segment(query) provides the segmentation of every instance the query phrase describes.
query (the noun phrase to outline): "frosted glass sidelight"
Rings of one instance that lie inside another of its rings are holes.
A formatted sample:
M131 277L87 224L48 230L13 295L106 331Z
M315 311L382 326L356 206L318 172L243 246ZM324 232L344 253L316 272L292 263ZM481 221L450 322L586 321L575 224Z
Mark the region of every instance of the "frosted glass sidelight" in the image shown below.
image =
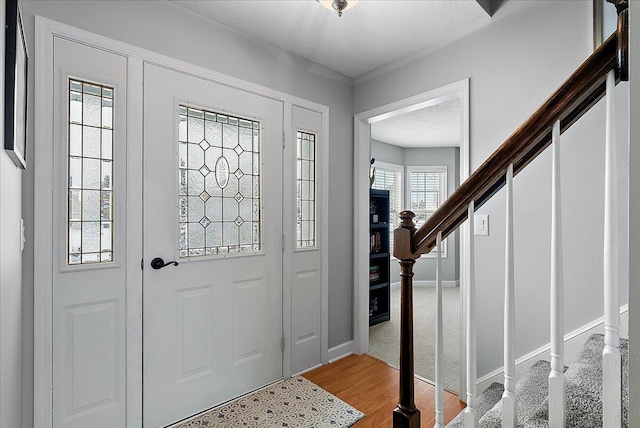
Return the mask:
M296 164L297 178L296 187L297 193L296 197L297 203L297 235L296 244L297 248L307 248L316 246L315 202L316 198L316 184L315 169L316 147L316 135L298 130L297 135L297 159Z
M82 146L82 156L92 158L100 158L101 150L101 130L97 128L85 126L83 127Z
M99 96L95 96L86 94L83 97L83 109L82 113L83 117L82 120L83 124L90 126L94 126L99 127L101 124L101 100Z
M100 191L94 190L83 190L82 193L82 220L85 221L92 221L92 222L100 220Z
M114 89L94 83L83 82L76 79L69 79L68 149L68 207L67 217L68 253L67 264L72 265L113 261L113 135L113 105Z
M83 158L83 162L82 166L83 170L82 181L82 187L86 189L100 189L100 175L101 163L99 159Z
M178 106L178 139L177 143L178 165L179 210L178 221L179 238L178 247L180 257L193 257L235 253L245 253L261 251L260 228L260 199L259 152L260 123L253 120L231 116L192 107Z

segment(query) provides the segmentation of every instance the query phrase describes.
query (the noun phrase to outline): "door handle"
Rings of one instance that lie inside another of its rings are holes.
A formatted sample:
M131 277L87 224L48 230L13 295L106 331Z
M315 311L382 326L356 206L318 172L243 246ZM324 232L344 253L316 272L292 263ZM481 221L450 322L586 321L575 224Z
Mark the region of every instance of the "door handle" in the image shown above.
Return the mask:
M158 257L155 257L151 262L151 266L152 268L157 270L172 264L175 266L177 266L180 264L176 261L172 261L165 263L163 259Z

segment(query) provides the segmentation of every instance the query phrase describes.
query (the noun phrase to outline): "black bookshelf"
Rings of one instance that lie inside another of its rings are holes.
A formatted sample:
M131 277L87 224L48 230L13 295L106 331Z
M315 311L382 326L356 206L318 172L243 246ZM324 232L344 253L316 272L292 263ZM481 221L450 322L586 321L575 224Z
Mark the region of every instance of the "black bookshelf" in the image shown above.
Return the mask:
M390 231L389 216L389 191L370 189L370 212L369 216L370 226L370 254L369 277L369 325L372 326L381 322L390 320L390 248L389 235Z

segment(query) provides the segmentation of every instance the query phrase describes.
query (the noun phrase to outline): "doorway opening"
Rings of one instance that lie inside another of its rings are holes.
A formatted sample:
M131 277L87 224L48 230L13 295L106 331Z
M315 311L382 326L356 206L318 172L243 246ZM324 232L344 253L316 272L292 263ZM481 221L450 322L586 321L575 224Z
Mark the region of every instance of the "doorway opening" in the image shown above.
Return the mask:
M355 227L354 262L355 303L355 349L358 354L369 353L397 367L399 345L397 322L399 310L398 288L400 276L397 260L392 258L389 269L390 320L369 328L370 296L369 248L367 244L369 232L369 187L390 190L390 219L400 211L407 209L416 212L418 228L436 207L447 198L469 175L469 79L461 81L359 114L355 118L354 223ZM450 320L447 324L453 328L445 333L449 351L456 354L445 387L458 392L463 398L466 393L465 384L464 309L466 305L463 299L468 270L465 226L460 231L453 234L445 241L443 267L448 275L445 279L445 317ZM432 359L435 336L433 324L428 321L428 308L421 307L413 314L416 336L434 337L433 343L425 338L422 352L417 352L421 342L416 342L416 374L434 380ZM435 275L435 258L424 254L416 263L414 282L417 309L421 298L427 303L434 304L428 293L434 293ZM385 182L395 182L393 191L385 187ZM373 170L373 166L379 179L370 180ZM393 174L394 180L384 180L380 177L388 178ZM432 184L428 189L423 185L427 181ZM394 327L394 314L397 323Z

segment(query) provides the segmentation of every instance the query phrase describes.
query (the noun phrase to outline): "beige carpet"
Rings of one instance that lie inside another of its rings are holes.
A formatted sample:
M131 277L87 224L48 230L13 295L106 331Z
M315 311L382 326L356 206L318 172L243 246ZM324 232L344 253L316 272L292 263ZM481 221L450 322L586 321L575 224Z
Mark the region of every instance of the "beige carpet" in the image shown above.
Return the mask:
M415 374L433 381L435 377L435 287L415 287L414 292L414 320ZM452 392L457 392L459 387L459 287L443 288L444 359L444 384L446 389ZM369 354L386 362L394 367L399 368L399 321L400 289L391 290L391 320L374 326L370 328L370 335Z

